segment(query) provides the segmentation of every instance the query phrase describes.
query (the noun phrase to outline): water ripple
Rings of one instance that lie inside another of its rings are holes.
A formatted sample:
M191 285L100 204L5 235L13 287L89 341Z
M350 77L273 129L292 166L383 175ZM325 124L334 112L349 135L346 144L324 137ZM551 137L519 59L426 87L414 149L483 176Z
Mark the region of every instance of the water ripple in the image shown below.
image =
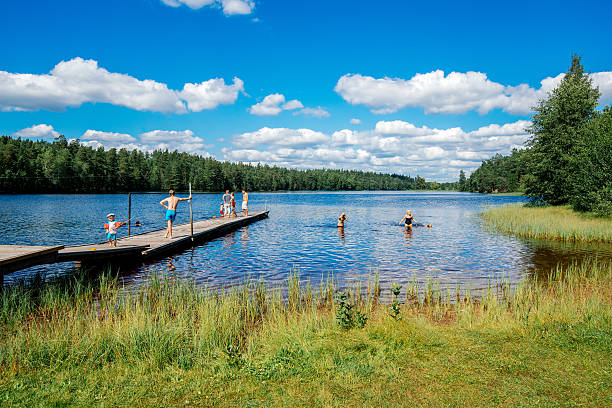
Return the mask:
M489 282L503 278L515 282L527 274L542 273L560 261L567 263L589 256L612 258L611 246L564 244L519 239L486 231L479 225L477 215L483 207L521 201L522 197L504 197L462 193L410 192L302 193L251 193L250 205L252 210L270 209L270 218L245 227L202 245L156 261L125 269L121 280L127 284L139 285L152 272L193 281L202 286L217 287L237 285L248 279L263 279L273 286L284 283L292 270L299 271L301 279L315 285L330 275L341 282L366 281L377 273L383 286L394 282L425 281L432 278L447 286L486 287ZM5 227L1 244L69 245L103 240L105 213L114 212L119 220L127 219L127 195L19 195L4 196L0 216ZM132 229L138 233L164 228L163 208L158 204L163 194L132 195L132 221L140 220L145 226ZM195 219L216 215L220 198L214 194L196 195L193 204ZM31 268L6 276L7 283L35 272L60 273L70 267L63 264ZM398 223L408 207L421 224L432 224L434 228L418 227L408 234ZM337 216L344 211L349 218L343 231L336 228ZM188 207L182 203L178 212L178 222L188 222Z

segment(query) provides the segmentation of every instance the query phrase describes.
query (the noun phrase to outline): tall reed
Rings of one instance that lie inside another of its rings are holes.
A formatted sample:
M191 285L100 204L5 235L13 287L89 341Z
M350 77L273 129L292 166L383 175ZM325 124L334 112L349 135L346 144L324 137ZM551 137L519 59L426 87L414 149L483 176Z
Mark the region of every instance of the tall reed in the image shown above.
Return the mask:
M489 208L481 214L481 218L490 229L504 232L528 238L547 239L564 241L612 243L612 218L599 218L574 212L569 206L551 207L526 207L519 204L513 204Z
M124 291L112 277L105 275L97 283L75 278L61 284L46 284L40 281L6 287L0 293L0 367L22 370L38 370L51 367L64 368L83 365L97 367L116 362L144 364L153 367L176 366L184 369L209 364L219 358L236 359L243 353L252 356L267 331L290 333L296 330L333 330L335 326L333 315L334 305L328 299L338 288L330 277L322 284L320 294L314 295L309 285L300 285L299 274L293 273L287 283L287 297L277 291L269 291L263 282L245 282L241 287L217 291L199 288L190 283L170 281L155 275L145 287L135 292ZM468 328L501 326L534 333L551 323L561 325L582 323L609 328L612 320L612 263L593 260L553 270L545 281L525 280L511 291L507 282L495 282L477 299L468 292L442 290L436 280L425 281L420 288L415 279L406 285L405 301L399 308L399 316L404 320L424 318L432 324L442 322ZM378 279L368 284L366 298L362 298L360 284L353 284L350 299L361 312L369 314L368 325L387 325L391 305L378 305ZM309 324L299 324L305 319Z

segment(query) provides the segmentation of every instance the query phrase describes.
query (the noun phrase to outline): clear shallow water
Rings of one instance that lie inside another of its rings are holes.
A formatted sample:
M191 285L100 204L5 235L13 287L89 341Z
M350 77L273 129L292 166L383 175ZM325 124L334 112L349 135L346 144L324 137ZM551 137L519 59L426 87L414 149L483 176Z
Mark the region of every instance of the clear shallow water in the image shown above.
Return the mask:
M121 281L138 286L153 271L211 287L231 286L252 279L262 278L271 286L284 283L292 269L298 269L301 278L316 285L331 274L342 283L357 281L365 282L377 272L384 287L393 282L424 281L434 277L444 286L481 288L500 278L516 282L525 275L547 271L556 264L595 255L601 258L612 258L612 248L608 246L589 246L529 241L486 231L479 223L478 214L485 206L521 202L524 198L461 193L419 192L300 192L296 193L250 193L250 210L270 209L270 217L197 247L148 263L123 268ZM118 195L29 195L3 196L0 217L4 230L0 236L0 244L71 245L104 241L105 214L115 212L119 220L127 220L127 195ZM145 226L131 229L135 233L164 228L163 209L158 203L166 194L134 194L132 198L132 222L141 221ZM194 195L193 210L195 219L217 216L221 194ZM6 276L6 284L37 271L49 274L63 273L74 264L58 264L31 268ZM433 228L416 228L408 235L398 223L406 209L411 209L419 223L432 224ZM177 223L188 222L188 203L179 204ZM337 216L344 211L349 218L342 233L336 227ZM128 229L122 228L119 235L124 236Z

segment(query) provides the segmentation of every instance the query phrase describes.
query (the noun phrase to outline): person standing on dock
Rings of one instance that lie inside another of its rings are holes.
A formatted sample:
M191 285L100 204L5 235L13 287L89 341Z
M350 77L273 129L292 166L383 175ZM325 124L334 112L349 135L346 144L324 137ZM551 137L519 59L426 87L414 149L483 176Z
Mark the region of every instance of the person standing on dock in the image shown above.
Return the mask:
M229 216L231 212L231 197L230 192L231 191L227 190L226 191L222 198L224 207L224 216Z
M115 214L109 213L107 216L108 222L104 226L105 230L107 234L107 240L110 247L117 247L117 241L116 234L118 228L126 224L126 222L121 222L115 221Z
M243 188L242 192L243 196L242 197L242 206L243 216L248 216L248 193Z
M181 198L174 196L175 192L171 189L169 192L170 196L163 200L159 202L166 210L165 218L167 222L167 230L164 238L172 238L172 224L176 218L176 214L177 206L179 201L186 201L191 200L192 196L191 193L188 198Z

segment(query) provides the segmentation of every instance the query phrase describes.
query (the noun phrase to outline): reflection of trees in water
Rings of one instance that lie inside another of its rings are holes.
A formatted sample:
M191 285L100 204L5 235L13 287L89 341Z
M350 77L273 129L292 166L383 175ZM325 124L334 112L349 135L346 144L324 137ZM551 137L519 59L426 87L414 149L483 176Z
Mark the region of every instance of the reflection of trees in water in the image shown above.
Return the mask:
M248 226L244 226L242 231L241 238L241 242L244 248L246 249L248 245Z
M221 237L221 239L223 247L229 248L233 247L235 240L235 231L232 231Z
M575 262L581 262L587 259L612 260L612 245L607 244L587 243L571 243L554 241L538 240L523 240L524 245L530 250L529 258L524 267L531 277L546 278L551 270L559 266L564 268Z

